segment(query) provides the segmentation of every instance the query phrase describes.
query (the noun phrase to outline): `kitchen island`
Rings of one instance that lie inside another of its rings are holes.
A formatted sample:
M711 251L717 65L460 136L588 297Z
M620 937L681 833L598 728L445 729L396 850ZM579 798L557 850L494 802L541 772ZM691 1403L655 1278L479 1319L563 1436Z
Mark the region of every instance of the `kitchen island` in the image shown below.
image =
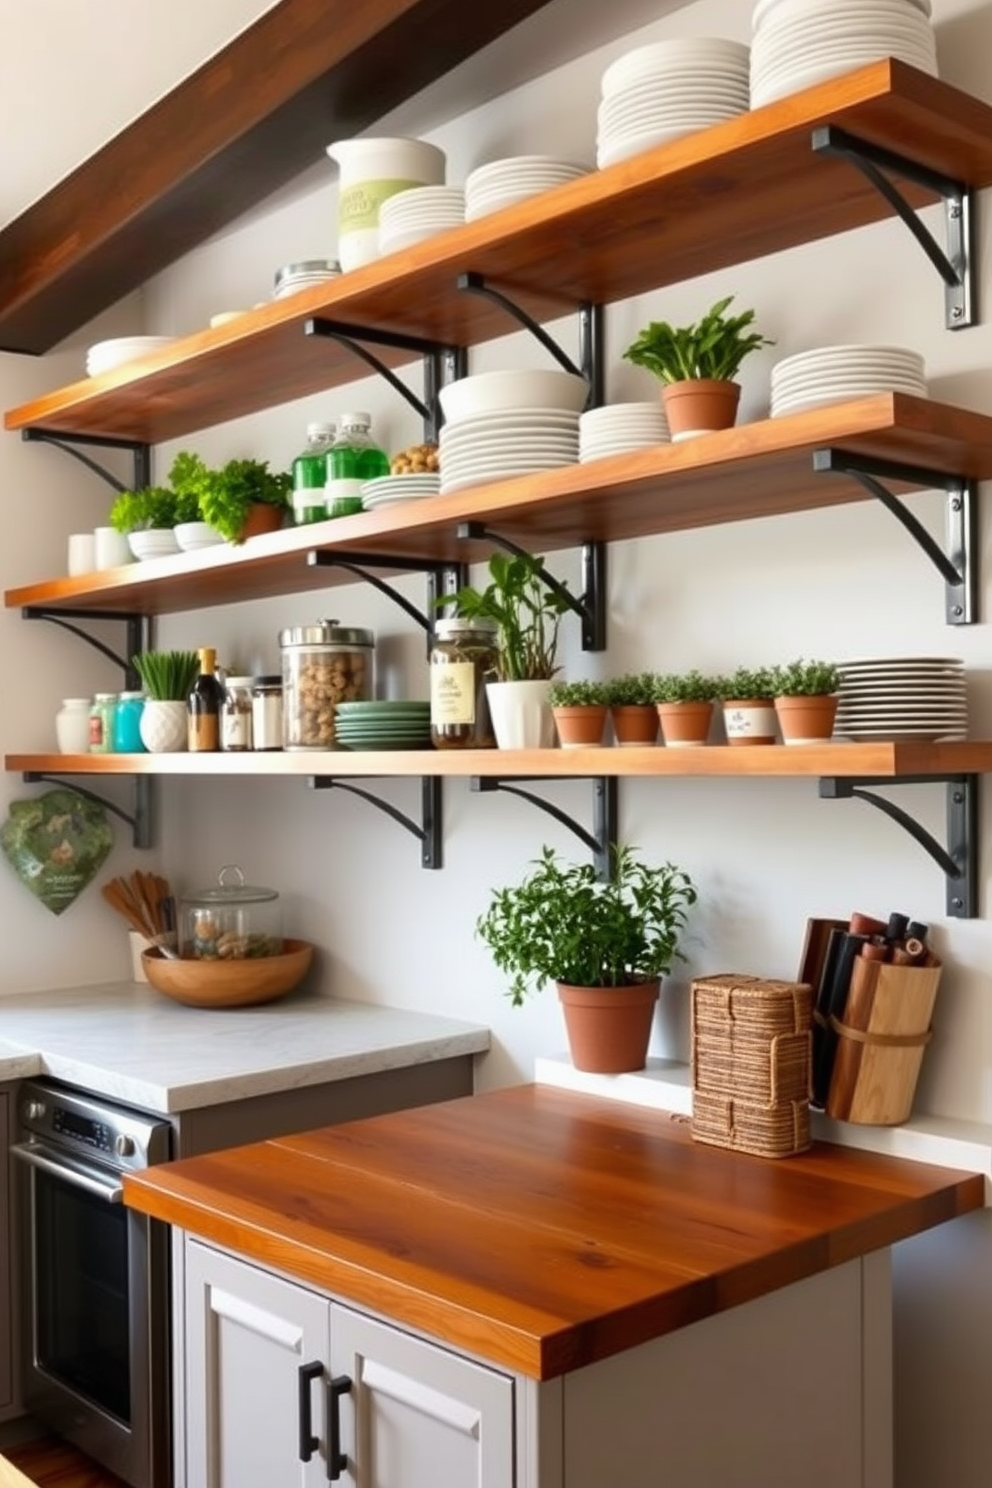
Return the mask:
M773 1163L693 1143L685 1120L546 1086L526 1086L304 1133L150 1170L126 1181L125 1202L175 1226L178 1488L257 1488L332 1480L400 1488L655 1488L667 1480L683 1488L878 1488L892 1485L889 1246L984 1205L984 1178L818 1143L805 1155Z

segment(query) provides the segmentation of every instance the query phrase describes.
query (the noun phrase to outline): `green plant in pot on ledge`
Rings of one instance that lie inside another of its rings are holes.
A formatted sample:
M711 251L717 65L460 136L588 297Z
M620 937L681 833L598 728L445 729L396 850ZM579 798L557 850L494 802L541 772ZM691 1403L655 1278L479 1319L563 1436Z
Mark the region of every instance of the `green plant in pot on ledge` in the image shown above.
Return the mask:
M830 661L798 659L790 663L772 668L774 687L774 704L784 744L790 745L827 742L832 736L839 698L838 693L841 677L839 667Z
M754 309L728 316L733 295L717 301L698 322L677 328L665 321L650 322L623 353L625 359L646 369L662 382L662 397L673 441L734 425L740 396L740 384L735 380L744 360L752 353L774 343L752 328L755 318Z
M676 959L685 960L678 943L697 895L689 874L674 864L648 865L628 845L613 848L611 880L599 881L593 864L564 864L547 845L521 883L494 891L488 908L479 919L475 930L491 951L497 968L510 975L509 995L514 1006L521 1006L527 993L551 981L558 984L573 1063L580 1070L617 1074L644 1067L660 982Z
M268 462L252 458L233 458L218 469L210 469L198 455L183 451L177 456L170 473L170 478L178 490L196 497L199 517L227 541L237 544L260 532L279 530L291 510L292 475L288 472L272 472Z
M184 751L187 746L187 700L199 673L199 657L196 651L151 651L136 654L130 660L142 683L146 698L139 722L139 732L146 749L151 753Z
M560 743L563 748L594 747L601 745L608 712L605 683L585 680L553 680L548 691L548 700L551 707Z
M708 740L715 700L719 694L720 684L718 679L702 674L697 668L684 673L660 673L655 678L654 697L666 747L685 747L705 745Z
M736 746L775 744L777 737L777 718L774 702L777 690L777 683L773 670L767 667L751 668L740 666L729 676L715 679L717 694L722 700L724 723L728 744Z
M646 671L624 673L606 682L607 699L615 742L618 747L654 746L657 740L658 718L654 700L655 673Z
M179 551L174 530L178 524L197 518L196 500L179 494L170 486L151 486L120 492L112 503L108 517L109 525L127 537L129 547L136 558L141 559L161 556Z

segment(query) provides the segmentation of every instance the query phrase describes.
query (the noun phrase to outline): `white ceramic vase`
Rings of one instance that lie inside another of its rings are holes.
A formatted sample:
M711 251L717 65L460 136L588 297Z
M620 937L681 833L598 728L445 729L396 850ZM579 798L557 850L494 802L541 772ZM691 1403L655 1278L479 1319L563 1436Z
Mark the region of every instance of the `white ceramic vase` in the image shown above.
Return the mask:
M187 711L185 702L181 700L163 700L147 699L139 721L140 737L149 753L178 752L187 749Z
M88 752L90 739L89 730L89 717L91 702L90 698L68 698L62 700L61 708L56 716L55 723L57 741L60 752L68 754L80 754Z
M445 180L446 156L438 147L418 139L374 137L339 141L326 147L326 153L339 166L338 217L338 257L342 270L346 271L374 261L379 255L379 208L385 199L402 191L422 186L443 185Z
M551 680L487 682L486 689L491 718L498 747L506 749L554 748L556 740L554 717L548 699Z

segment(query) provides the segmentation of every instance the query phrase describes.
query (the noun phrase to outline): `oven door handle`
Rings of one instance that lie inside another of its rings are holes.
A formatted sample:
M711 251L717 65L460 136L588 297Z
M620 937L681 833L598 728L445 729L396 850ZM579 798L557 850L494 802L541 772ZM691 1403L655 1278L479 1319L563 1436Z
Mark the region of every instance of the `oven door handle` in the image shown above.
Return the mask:
M12 1155L27 1164L56 1178L111 1203L121 1203L123 1196L123 1185L109 1177L103 1177L90 1168L76 1164L66 1158L48 1156L42 1147L35 1143L13 1144L10 1150Z

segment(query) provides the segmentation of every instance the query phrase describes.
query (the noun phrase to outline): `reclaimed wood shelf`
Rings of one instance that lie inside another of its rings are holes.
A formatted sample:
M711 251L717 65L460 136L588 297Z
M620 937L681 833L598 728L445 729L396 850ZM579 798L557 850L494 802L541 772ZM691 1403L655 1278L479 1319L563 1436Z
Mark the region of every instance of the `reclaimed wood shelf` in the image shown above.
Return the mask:
M548 0L501 0L498 5L471 5L458 0L324 0L281 0L0 232L0 349L40 354L321 159L328 142L355 135L545 5Z
M5 757L6 771L67 775L242 776L295 777L348 776L572 778L577 777L710 777L791 778L834 777L890 779L978 774L992 770L992 741L840 743L795 746L776 745L745 747L714 745L671 750L661 747L513 750L454 750L324 751L194 754L10 754Z
M336 342L303 334L307 321L314 317L466 347L514 329L505 312L478 295L458 291L457 276L471 270L497 285L540 321L566 313L579 304L620 300L879 220L893 210L860 172L842 159L811 154L811 130L828 123L975 189L992 184L992 107L894 59L887 59L660 147L450 231L325 284L255 310L220 328L202 330L133 363L44 396L6 413L6 428L74 432L155 443L354 380L358 363ZM922 187L904 182L904 196L916 206L936 199ZM410 361L410 351L383 352L393 367Z
M80 576L25 585L5 591L6 607L156 615L355 582L351 571L307 563L310 552L374 555L431 562L483 561L492 544L458 539L459 523L478 520L533 551L562 550L594 541L610 542L869 499L863 486L852 476L814 471L813 451L825 447L979 480L992 477L992 417L901 394L880 394L851 402L761 421L679 443L530 475L256 538L239 547L221 546Z

